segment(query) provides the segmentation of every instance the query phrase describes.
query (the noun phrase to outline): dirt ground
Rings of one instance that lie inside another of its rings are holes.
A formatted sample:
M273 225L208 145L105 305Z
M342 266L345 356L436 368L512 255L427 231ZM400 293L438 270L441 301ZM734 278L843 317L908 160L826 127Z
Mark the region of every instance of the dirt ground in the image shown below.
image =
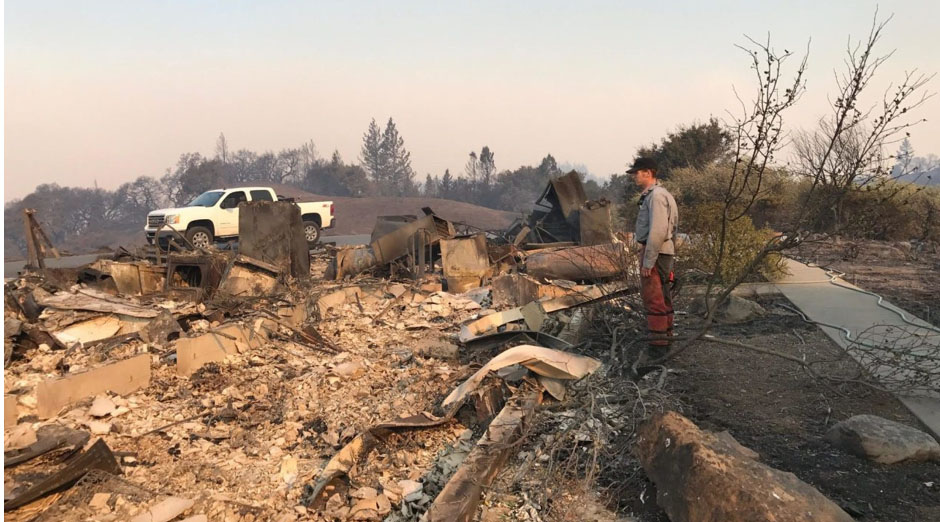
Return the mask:
M778 469L791 472L814 487L862 521L940 520L940 469L933 463L876 464L834 448L821 438L832 424L858 414L872 414L921 428L917 420L893 396L858 385L828 386L814 379L797 366L785 360L735 347L705 342L691 348L676 360L675 369L681 373L671 383L685 406L684 414L704 429L717 431L728 430L741 443L759 453L763 462ZM716 327L713 334L820 362L816 369L822 373L837 376L848 376L855 372L855 363L818 328L775 306L774 300L763 303L773 314L744 325ZM662 515L647 520L668 520Z
M836 240L829 242L804 244L796 254L802 260L845 273L844 280L862 288L880 294L892 303L928 322L940 324L940 295L937 291L940 286L940 246L932 243L913 244L908 242L862 241Z

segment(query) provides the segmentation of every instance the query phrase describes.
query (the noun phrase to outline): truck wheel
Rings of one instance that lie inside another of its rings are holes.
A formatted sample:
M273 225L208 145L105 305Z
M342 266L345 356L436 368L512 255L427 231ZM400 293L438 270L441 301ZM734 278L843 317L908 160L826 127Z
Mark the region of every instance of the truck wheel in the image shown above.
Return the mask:
M213 242L213 233L207 228L199 226L189 228L185 235L186 239L196 248L208 248Z
M316 222L312 221L303 221L305 237L309 247L313 247L319 240L320 236L320 226Z

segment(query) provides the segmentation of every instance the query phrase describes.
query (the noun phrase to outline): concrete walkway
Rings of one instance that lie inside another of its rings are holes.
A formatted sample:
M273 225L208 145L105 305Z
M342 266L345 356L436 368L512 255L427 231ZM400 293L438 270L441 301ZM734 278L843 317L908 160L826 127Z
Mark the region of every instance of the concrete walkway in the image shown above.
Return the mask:
M812 267L787 258L790 275L778 282L776 287L811 320L843 327L851 332L851 339L857 339L861 333L875 325L888 325L904 327L908 330L917 330L916 326L907 325L898 314L880 307L876 297L851 290L859 288L837 279L838 286L829 282L830 277L822 268ZM935 438L940 439L940 393L925 393L912 396L898 396L899 400L931 431ZM851 344L842 329L819 325L822 330L844 349ZM903 314L921 327L930 325L884 300L883 305ZM928 330L920 331L940 343L940 335ZM850 352L853 357L857 357L857 353ZM876 377L880 374L876 369Z

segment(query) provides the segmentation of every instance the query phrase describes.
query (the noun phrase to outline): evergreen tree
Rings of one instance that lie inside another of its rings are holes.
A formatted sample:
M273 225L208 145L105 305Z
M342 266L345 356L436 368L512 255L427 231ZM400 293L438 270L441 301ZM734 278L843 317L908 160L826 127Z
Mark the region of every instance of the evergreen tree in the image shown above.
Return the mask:
M483 185L488 187L493 181L496 170L494 155L488 146L484 146L481 151L479 158L480 177L480 181Z
M914 150L909 139L905 137L901 143L898 151L896 155L896 159L895 164L892 170L892 176L897 177L903 176L911 172L914 158Z
M472 184L476 184L480 178L480 174L481 168L480 161L475 151L471 151L469 154L469 158L465 166L465 173L467 177Z
M445 172L440 180L439 191L438 193L439 197L448 198L450 197L453 191L454 187L454 177L450 174L449 169L445 169Z
M390 118L382 135L381 148L382 156L385 162L385 170L384 183L394 194L401 196L414 193L416 188L414 180L415 175L410 162L410 153L405 149L403 138L399 135L394 120Z
M440 182L436 176L432 176L429 172L426 176L424 187L424 195L428 197L438 197L438 189Z
M385 154L382 131L373 117L368 128L363 137L363 143L360 155L360 161L363 167L371 177L372 181L378 184L384 184L387 180L387 157Z

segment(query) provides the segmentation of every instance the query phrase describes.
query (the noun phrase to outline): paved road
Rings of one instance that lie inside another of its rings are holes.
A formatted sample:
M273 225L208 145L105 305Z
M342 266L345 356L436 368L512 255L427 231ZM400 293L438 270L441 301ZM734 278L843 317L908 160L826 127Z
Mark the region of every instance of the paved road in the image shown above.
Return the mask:
M76 268L92 262L101 256L108 256L111 254L90 254L86 255L69 256L56 259L54 258L45 260L46 266L52 268ZM366 244L370 241L370 235L348 235L346 236L324 236L322 240L325 242L334 242L338 246ZM25 261L13 261L4 263L4 278L15 278L25 265Z
M46 266L52 268L72 268L81 266L93 262L100 256L106 256L110 254L88 254L88 255L66 256L68 257L45 259ZM4 263L4 278L16 277L19 271L21 271L25 265L25 261L13 261Z
M337 246L368 244L372 237L367 234L365 235L357 235L335 236L322 236L322 242L335 242Z
M867 330L877 325L894 327L900 332L911 332L914 327L917 334L898 340L910 344L910 350L932 351L937 348L928 347L937 337L933 326L885 301L885 307L878 306L876 297L858 292L858 288L839 279L838 285L829 283L829 277L824 270L787 259L787 267L790 274L776 284L785 296L813 321L834 325L838 328L820 325L821 329L843 349L849 349L853 343L847 339L842 327L849 331L853 339L857 339ZM923 391L897 395L899 399L936 437L940 437L940 393ZM888 365L875 369L875 377L879 376L879 372L892 370ZM906 324L898 313L904 313L916 326ZM896 356L886 352L881 352L885 360ZM849 354L857 358L860 353L856 350L849 350ZM873 350L873 354L878 354L878 350Z

